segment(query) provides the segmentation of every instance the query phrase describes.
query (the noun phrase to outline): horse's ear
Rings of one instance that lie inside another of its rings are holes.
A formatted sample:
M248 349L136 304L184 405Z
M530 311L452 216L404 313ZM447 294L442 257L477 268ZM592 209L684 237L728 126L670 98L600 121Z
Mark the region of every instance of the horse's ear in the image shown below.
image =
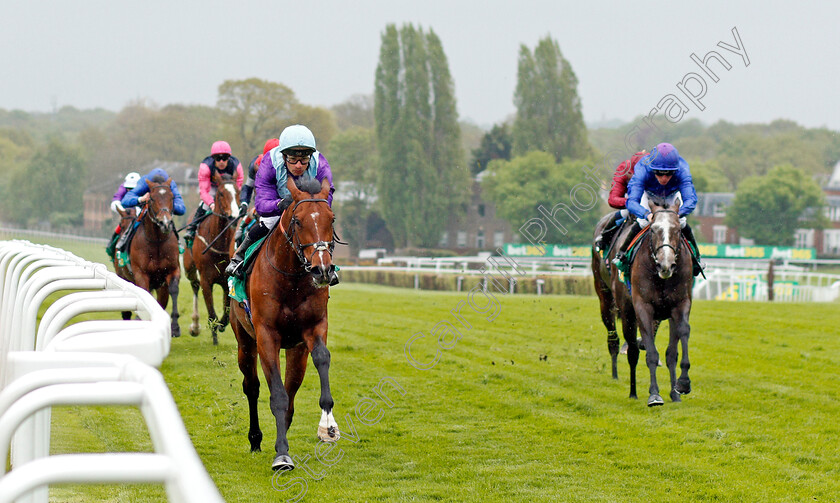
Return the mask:
M297 200L301 199L301 191L297 187L294 181L291 176L287 176L286 184L287 188L290 192L293 198L293 199Z
M682 202L680 198L677 198L672 206L674 211L678 211L682 204Z
M327 199L327 198L329 194L330 187L330 183L328 179L324 178L321 183L321 190L319 194L316 196L320 199Z
M167 186L170 186L172 181L172 178L170 177L163 183Z

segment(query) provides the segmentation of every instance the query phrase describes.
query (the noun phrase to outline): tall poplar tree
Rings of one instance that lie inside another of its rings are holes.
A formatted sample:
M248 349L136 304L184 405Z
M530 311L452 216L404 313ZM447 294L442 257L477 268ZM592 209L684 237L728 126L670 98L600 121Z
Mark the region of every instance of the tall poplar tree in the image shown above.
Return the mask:
M383 35L375 81L374 110L379 158L377 189L380 209L397 246L435 246L452 213L464 202L469 194L469 174L461 144L453 83L441 42L432 30L427 33L408 24L399 29L394 25L388 25Z
M548 37L540 40L533 53L525 45L521 45L518 66L518 79L514 100L517 110L512 132L514 155L523 155L530 151L537 150L551 153L558 162L568 159L579 159L587 157L591 152L583 119L581 103L577 93L577 78L569 62L564 58L556 41Z

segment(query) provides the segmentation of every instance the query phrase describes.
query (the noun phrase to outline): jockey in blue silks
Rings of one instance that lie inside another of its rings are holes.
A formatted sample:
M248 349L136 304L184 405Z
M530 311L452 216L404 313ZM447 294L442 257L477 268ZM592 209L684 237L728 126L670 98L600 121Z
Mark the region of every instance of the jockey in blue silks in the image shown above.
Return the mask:
M660 143L646 156L641 159L636 165L634 174L628 184L627 209L637 219L613 262L619 269L626 272L629 268L629 258L626 252L632 237L636 235L643 228L649 225L651 214L648 204L649 198L656 198L670 205L680 200L679 216L682 232L690 244L695 257L693 271L695 276L699 274L704 266L700 260L699 249L692 231L686 220L686 216L693 212L697 203L697 197L688 164L679 154L676 148L669 143Z

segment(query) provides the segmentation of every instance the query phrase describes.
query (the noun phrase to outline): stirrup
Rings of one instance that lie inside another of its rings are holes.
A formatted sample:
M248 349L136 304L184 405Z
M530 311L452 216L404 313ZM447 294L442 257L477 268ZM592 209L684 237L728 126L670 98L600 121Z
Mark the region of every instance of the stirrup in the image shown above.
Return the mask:
M238 262L233 259L232 258L225 270L225 273L230 276L233 276L241 278L241 273L242 265L244 264L244 260L238 261Z

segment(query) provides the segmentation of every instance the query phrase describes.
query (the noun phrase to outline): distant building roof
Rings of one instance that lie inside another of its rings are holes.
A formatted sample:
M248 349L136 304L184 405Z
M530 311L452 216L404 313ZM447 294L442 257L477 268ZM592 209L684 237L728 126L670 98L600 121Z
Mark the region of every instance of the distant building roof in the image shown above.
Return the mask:
M729 206L734 199L735 193L704 192L697 194L698 198L698 202L694 214L696 216L718 216L715 211L721 204L725 207Z
M833 172L827 184L827 188L832 189L840 189L840 161L838 161L834 168Z

